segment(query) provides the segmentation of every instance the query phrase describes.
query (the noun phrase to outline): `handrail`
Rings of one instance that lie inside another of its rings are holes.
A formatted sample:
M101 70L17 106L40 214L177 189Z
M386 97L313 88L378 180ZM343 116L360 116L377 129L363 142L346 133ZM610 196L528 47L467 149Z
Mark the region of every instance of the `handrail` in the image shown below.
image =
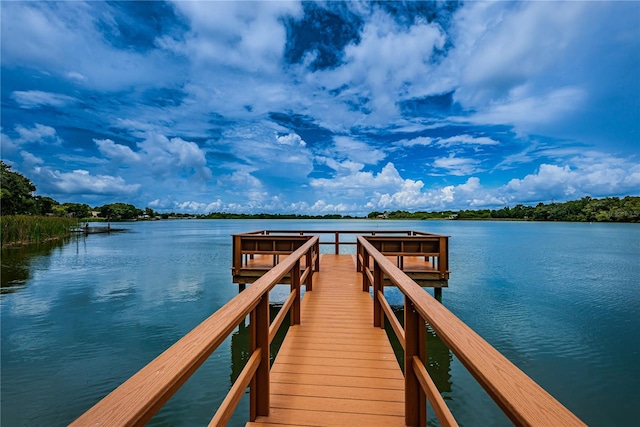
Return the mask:
M446 236L419 231L409 230L259 230L251 232L236 234L233 236L244 236L248 237L281 235L282 236L299 236L325 234L335 234L334 241L319 241L320 245L335 245L335 254L339 254L339 247L343 245L356 245L356 241L350 242L345 242L340 240L340 235L345 234L358 235L368 235L372 236L381 235L396 235L417 236L446 237Z
M141 425L150 420L153 416L249 314L251 318L251 352L250 361L239 378L240 384L233 387L228 398L224 400L225 406L219 408L210 425L222 425L235 408L239 391L246 389L247 378L251 383L250 406L250 417L253 422L258 415L269 415L269 312L268 293L282 278L291 273L291 287L295 297L290 306L292 324L296 324L296 309L299 324L300 292L300 258L305 257L310 260L320 238L315 236L269 271L191 331L122 384L73 422L71 426L122 426ZM312 274L307 274L306 279L310 285ZM308 262L307 268L312 268Z
M405 413L407 425L423 425L426 421L426 403L423 397L427 391L420 385L421 393L407 392L415 389L420 374L414 368L414 362L425 364L424 347L424 326L427 321L438 336L458 358L509 418L517 425L560 425L564 426L585 425L579 419L546 391L429 294L390 261L362 236L357 238L363 253L363 269L370 270L369 258L373 259L373 274L363 274L363 290L368 290L370 284L374 285L374 296L383 288L381 282L385 274L391 281L405 296ZM374 297L374 326L383 327L384 323L379 318L383 310L378 299ZM446 419L440 419L441 413L445 410L437 400L429 399L441 422L445 425ZM370 283L372 277L375 283Z

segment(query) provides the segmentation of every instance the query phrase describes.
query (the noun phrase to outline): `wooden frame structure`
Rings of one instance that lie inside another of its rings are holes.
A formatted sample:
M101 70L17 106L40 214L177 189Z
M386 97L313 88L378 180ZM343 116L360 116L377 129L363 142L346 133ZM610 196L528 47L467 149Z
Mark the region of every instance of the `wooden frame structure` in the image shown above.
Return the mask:
M306 240L295 250L211 316L74 421L71 426L124 426L143 425L154 415L246 317L250 315L250 358L209 424L213 426L226 425L246 388L250 387L250 421L270 416L270 378L269 345L288 312L291 325L300 325L300 286L304 283L312 296L312 276L322 274L316 269L319 237L300 234ZM382 328L387 318L404 350L404 418L406 426L426 426L426 403L428 398L442 426L456 426L456 422L426 370L425 323L429 324L440 338L459 359L509 418L517 425L584 426L577 417L431 296L374 245L384 246L371 235L358 237L358 266L361 271L362 291L368 293L373 286L373 328ZM269 291L288 274L291 291L274 323L269 324ZM400 325L384 296L383 287L386 279L405 295L404 327ZM417 253L402 247L395 253Z
M370 243L386 256L395 260L397 266L421 286L435 288L436 297L441 297L441 288L447 287L450 273L448 263L448 236L409 230L382 230L372 231L352 230L330 231L321 230L305 231L279 230L262 230L233 235L233 264L232 268L233 282L239 284L241 290L277 264L280 257L291 253L314 235L330 235L335 238L331 241L319 241L318 245L332 246L335 254L340 254L340 247L356 245L358 267L357 271L361 271L362 254L358 240L348 241L341 239L344 235L365 236ZM319 269L318 257L315 257L315 270ZM391 285L390 281L386 280L385 285ZM321 251L317 246L317 254ZM288 275L284 279L287 284Z

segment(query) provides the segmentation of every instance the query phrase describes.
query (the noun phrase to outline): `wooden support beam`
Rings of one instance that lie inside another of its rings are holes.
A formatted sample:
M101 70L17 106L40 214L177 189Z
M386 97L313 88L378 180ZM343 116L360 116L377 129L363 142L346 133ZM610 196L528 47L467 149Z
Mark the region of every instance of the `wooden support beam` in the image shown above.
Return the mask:
M269 379L270 367L269 322L270 324L269 311L269 303L268 294L265 294L255 308L251 313L251 318L250 341L252 354L258 350L261 350L261 356L260 363L251 382L250 393L250 420L253 421L259 416L268 416L270 404L270 383Z
M405 325L405 350L404 363L405 385L405 422L407 426L426 427L426 395L414 370L414 357L418 358L424 365L426 358L426 329L424 321L416 310L410 298L405 296Z

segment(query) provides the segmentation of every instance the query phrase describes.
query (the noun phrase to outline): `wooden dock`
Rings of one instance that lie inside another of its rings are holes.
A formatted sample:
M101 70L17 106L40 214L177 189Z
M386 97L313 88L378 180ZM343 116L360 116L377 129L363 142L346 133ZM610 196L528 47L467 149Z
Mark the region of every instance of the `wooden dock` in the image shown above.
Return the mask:
M339 254L339 232L334 231L335 254L320 254L320 238L302 232L274 237L265 232L234 235L233 276L247 279L248 287L78 418L72 426L137 426L146 424L170 398L248 316L250 337L249 359L211 419L210 426L225 426L249 387L249 426L287 425L340 426L400 425L427 427L427 400L442 426L458 426L455 419L426 369L426 327L427 323L515 425L542 426L585 426L577 417L429 294L403 268L410 266L409 258L417 258L435 276L426 280L449 280L447 237L418 232L405 232L405 236L377 236L372 232L357 236L357 247L355 255ZM269 292L280 283L290 283L291 292L272 322L269 313ZM387 281L404 295L404 323L399 322L385 298L383 290ZM282 257L276 265L249 281L250 266L258 256ZM290 323L287 334L272 366L270 362L270 346L288 313ZM404 365L401 372L383 326L388 322L403 350ZM307 290L302 298L302 285Z
M271 394L269 417L260 416L247 426L292 425L336 426L363 425L404 426L404 378L384 329L374 328L372 323L373 303L369 294L362 292L361 275L356 272L355 256L347 255L324 255L320 259L321 274L315 273L313 291L305 293L301 305L301 323L290 328L271 369Z

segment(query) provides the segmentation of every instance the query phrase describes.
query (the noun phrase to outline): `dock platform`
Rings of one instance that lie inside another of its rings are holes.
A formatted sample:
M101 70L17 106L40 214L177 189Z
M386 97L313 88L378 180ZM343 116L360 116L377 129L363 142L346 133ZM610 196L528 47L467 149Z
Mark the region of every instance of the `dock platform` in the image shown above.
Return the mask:
M315 273L313 292L306 292L301 303L301 323L290 328L271 369L271 395L269 416L260 416L246 426L292 425L367 425L404 426L404 377L384 329L374 327L372 322L373 304L369 294L362 292L362 277L356 270L355 256L324 254L320 257L321 274Z
M303 231L264 231L233 235L233 276L249 286L79 417L71 426L144 426L170 398L234 331L249 318L249 357L208 426L226 426L245 393L249 388L249 414L247 426L405 426L427 427L427 400L441 425L453 427L458 425L427 369L426 328L427 324L515 425L548 426L585 426L582 421L421 287L420 279L439 291L449 278L447 237L421 232L389 232L329 231L313 233L335 235L333 242L321 242L319 236ZM290 295L272 320L270 315L269 293L277 284L290 283ZM398 321L383 291L387 281L404 295L404 322ZM287 333L272 366L270 354L272 342L287 316L290 322ZM389 325L402 349L403 370L399 365L383 327ZM432 277L411 278L411 265L417 259ZM264 255L278 262L265 271L251 269ZM356 244L355 254L339 254L340 244ZM355 243L340 242L339 235L359 234ZM334 254L321 253L320 244L334 244Z

